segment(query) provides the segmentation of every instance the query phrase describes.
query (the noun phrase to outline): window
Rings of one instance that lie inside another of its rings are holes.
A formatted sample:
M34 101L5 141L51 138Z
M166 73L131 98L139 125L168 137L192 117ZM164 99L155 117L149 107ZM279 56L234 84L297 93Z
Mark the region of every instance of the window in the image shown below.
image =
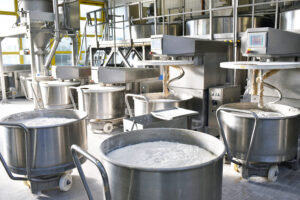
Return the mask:
M16 12L15 11L15 1L13 0L0 0L1 10L2 11Z
M20 50L25 49L29 49L28 39L22 38L6 38L2 41L3 61L4 64L30 64L30 55L20 55ZM18 13L17 14L18 6L18 0L0 0L1 5L0 12L0 17L2 32L12 27L16 21ZM71 65L72 41L69 37L62 38L52 62L52 65ZM87 12L102 8L105 4L101 2L92 1L88 0L79 0L80 6L80 31L79 49L81 44L81 40L83 32L86 19L86 14ZM94 28L88 28L88 36L87 41L95 44L94 33L95 35ZM98 22L99 21L103 20L101 16L97 17ZM81 53L85 53L86 50L84 49L85 45L84 45ZM101 33L99 27L98 32L99 36ZM82 55L81 58L85 58Z
M6 38L1 42L3 54L3 63L6 64L18 64L23 63L23 57L19 55L20 46L19 45L21 41L21 39L15 38ZM16 21L17 17L17 1L15 0L0 0L1 6L0 11L1 31L4 31L8 29L12 28Z

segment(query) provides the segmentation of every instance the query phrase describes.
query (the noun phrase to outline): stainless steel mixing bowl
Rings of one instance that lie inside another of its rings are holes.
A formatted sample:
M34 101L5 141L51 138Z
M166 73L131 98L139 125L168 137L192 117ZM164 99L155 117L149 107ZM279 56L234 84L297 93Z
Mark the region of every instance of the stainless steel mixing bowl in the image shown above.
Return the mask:
M122 133L107 139L100 145L100 161L86 152L75 146L72 146L73 157L78 169L89 197L92 195L85 181L84 174L76 156L77 152L84 155L92 162L97 165L102 175L104 182L104 189L107 200L108 199L121 200L129 199L156 200L221 200L222 192L222 180L223 158L225 151L224 144L216 138L207 134L189 130L179 129L169 129L160 128L156 129L147 129ZM176 142L194 145L201 147L215 154L215 158L207 162L184 167L164 168L144 168L131 165L122 164L115 160L110 159L107 154L116 149L135 144L145 142L152 142L154 141L163 141Z
M29 145L31 172L31 176L37 176L52 175L64 172L70 169L74 168L70 151L71 145L75 144L86 150L87 148L87 144L86 113L72 110L39 110L37 111L23 112L8 116L0 120L0 124L2 125L6 123L19 124L23 120L31 119L41 117L55 118L58 117L75 119L74 121L67 123L48 125L50 126L43 126L27 127L29 131ZM14 126L0 126L0 149L4 159L12 172L19 174L26 174L26 139L24 131L22 128Z
M280 113L283 116L262 116L258 115L257 123L251 152L249 156L249 162L277 163L293 159L297 153L298 139L300 120L299 116L300 112L298 109L289 106L278 104L269 104L262 110ZM232 104L228 104L221 106L219 115L222 127L228 144L229 149L233 157L243 160L246 160L255 120L251 114L238 112L243 111L259 110L257 103L234 103Z

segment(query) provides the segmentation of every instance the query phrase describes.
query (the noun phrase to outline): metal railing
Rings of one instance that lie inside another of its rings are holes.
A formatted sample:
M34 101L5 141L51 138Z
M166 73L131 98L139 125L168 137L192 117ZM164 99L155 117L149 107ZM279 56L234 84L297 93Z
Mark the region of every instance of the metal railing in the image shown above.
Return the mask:
M216 11L232 10L232 17L233 23L232 32L225 34L232 40L233 44L233 60L237 61L238 53L238 36L240 35L237 28L238 24L238 9L250 7L249 14L251 17L251 27L253 28L255 24L256 8L258 6L270 5L272 7L275 7L270 10L264 14L273 14L275 23L274 28L278 28L278 24L279 10L280 4L291 2L297 2L297 0L271 0L263 2L256 2L259 0L252 0L252 3L240 5L238 0L232 0L231 5L227 6L219 7L213 7L212 0L209 0L209 4L208 9L193 10L187 11L185 8L185 1L183 1L182 9L176 9L179 11L176 13L171 13L170 10L174 8L168 8L168 12L166 15L164 5L166 0L161 0L162 9L161 15L157 15L157 0L145 0L145 1L130 3L107 8L106 7L106 12L108 13L119 8L124 8L128 16L123 16L122 20L115 20L115 16L113 16L115 25L112 27L116 27L116 24L123 23L123 33L125 33L125 23L128 23L129 33L129 40L132 40L131 33L131 25L135 22L141 22L144 20L154 20L154 35L158 34L157 33L157 28L158 22L163 26L163 30L165 30L165 26L169 26L171 17L182 17L183 30L185 28L185 21L189 15L190 16L199 14L200 15L207 14L209 21L209 31L208 38L212 40L216 37L213 28L213 13ZM142 11L144 3L153 3L154 15L152 16L144 16ZM135 6L133 5L138 5L139 15L137 18L130 18L130 6ZM97 26L106 26L109 22L107 21L99 23L95 19L95 23L91 24L97 29ZM99 9L88 13L86 14L90 16L92 12L93 13L104 11L105 9ZM182 34L185 35L185 29ZM114 41L115 43L115 36Z

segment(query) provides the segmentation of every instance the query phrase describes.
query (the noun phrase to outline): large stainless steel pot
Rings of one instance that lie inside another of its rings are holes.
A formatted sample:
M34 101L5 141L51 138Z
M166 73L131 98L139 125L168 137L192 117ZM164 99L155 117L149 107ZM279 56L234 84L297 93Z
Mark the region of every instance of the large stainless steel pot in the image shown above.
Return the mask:
M300 33L300 20L299 22L300 14L300 9L295 9L297 10L293 10L282 12L280 15L280 29L282 30L295 32Z
M201 35L205 35L209 34L209 28L210 24L209 22L209 18L205 18L201 19L198 19L190 20L186 22L186 31L187 35L194 36ZM233 31L233 18L231 17L214 17L213 20L213 33L232 33ZM238 24L237 31L240 32L244 32L248 29L246 28L251 28L251 17L247 17L243 16L238 18ZM254 27L266 27L272 25L272 24L269 19L262 17L255 17L254 20Z
M111 86L89 85L78 87L77 92L78 92L79 110L87 112L89 119L112 119L124 117L125 113L124 94L125 96L125 87L121 86Z
M109 200L109 189L111 192L111 199L118 200L129 199L152 200L221 200L222 190L222 180L223 158L225 152L225 148L222 142L213 136L194 131L179 129L147 129L123 133L106 139L100 146L100 160L105 168L101 168L101 164L95 158L76 147L72 145L73 157L76 151L84 154L99 167L103 174L106 197ZM135 144L145 142L152 142L154 141L165 141L176 142L195 145L199 146L215 154L216 158L205 163L178 168L142 168L131 165L119 164L116 160L112 160L106 156L110 152L116 149ZM82 179L84 178L80 164L74 158ZM108 175L109 187L107 182ZM89 193L88 185L87 192Z
M131 25L131 29L132 39L147 38L148 38L152 37L150 36L155 34L155 28L154 24L134 24L136 25ZM177 35L182 35L182 25L180 24L172 24L166 25L158 24L157 27L157 34L163 34L174 35L179 36ZM127 39L129 39L128 37Z
M168 96L164 96L163 93L146 93L141 95L137 95L127 94L126 100L129 96L132 96L134 100L134 116L138 116L151 113L153 111L158 110L162 110L175 107L188 108L188 101L192 99L194 97L193 96L186 94L169 94ZM128 108L129 106L129 111L130 109L129 103L127 99L126 102Z
M46 117L50 118L54 117L73 118L77 120L69 123L59 124L54 124L50 126L31 127L27 127L29 131L29 139L31 175L33 177L58 174L74 168L74 166L70 152L71 145L75 144L87 150L87 145L86 114L83 112L71 110L41 110L37 111L33 111L14 114L1 119L0 125L7 123L19 124L19 121L41 117ZM0 126L0 134L1 154L12 172L19 174L26 174L26 144L24 131L21 127L11 126Z
M72 106L70 96L70 92L69 88L72 87L80 85L80 82L71 82L51 81L41 81L40 84L41 91L43 103L45 108L51 109L62 108L60 109L67 108L71 108Z
M258 103L235 103L231 104L227 104L220 107L219 112L219 117L228 145L230 152L233 157L243 160L246 160L250 145L251 147L251 152L248 158L248 162L277 163L293 159L297 153L298 139L300 120L299 116L300 112L298 109L289 106L277 104L270 104L265 106L264 110L281 113L284 116L278 117L265 117L257 115L257 122L254 134L252 145L250 143L253 134L253 130L255 121L255 117L251 114L251 110L259 110L257 104ZM241 113L245 111L249 113Z

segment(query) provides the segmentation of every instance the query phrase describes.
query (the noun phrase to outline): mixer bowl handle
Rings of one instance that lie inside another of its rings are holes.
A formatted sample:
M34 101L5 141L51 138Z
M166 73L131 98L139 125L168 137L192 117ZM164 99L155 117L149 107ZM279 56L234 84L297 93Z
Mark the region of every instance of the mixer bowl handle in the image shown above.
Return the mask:
M242 165L243 164L235 160L233 160L233 156L231 154L229 147L228 142L225 135L222 122L220 119L220 111L238 112L239 113L249 114L253 115L255 121L253 127L250 141L249 146L246 157L245 161L245 165L246 167L250 167L249 164L249 157L250 157L254 144L253 146L256 136L256 130L259 118L257 114L254 112L248 110L244 110L229 108L219 107L216 112L217 120L218 124L220 128L221 135L223 139L223 140L226 150L229 160L234 163L240 165Z
M0 121L0 126L5 126L18 127L24 130L25 134L25 145L26 165L26 169L27 177L15 177L10 170L3 157L1 153L0 154L0 160L4 167L6 172L11 179L14 180L20 180L24 181L28 180L31 181L31 163L30 150L31 152L30 145L30 138L29 131L25 125L21 123L20 123L1 122Z
M125 96L125 100L126 106L128 110L129 115L130 117L134 117L133 113L132 113L128 98L130 97L135 98L140 98L144 99L147 103L148 106L149 100L146 96L142 95L132 94L126 94Z
M77 145L73 144L71 147L71 151L73 160L78 170L81 179L88 196L89 200L93 200L93 196L92 195L89 187L86 180L85 175L82 169L81 164L78 157L78 153L80 154L91 162L95 165L96 165L102 177L103 181L105 195L105 199L107 200L111 200L110 188L109 185L108 176L106 171L104 167L100 161L92 155L90 154L86 151L81 148Z
M74 98L73 94L72 93L72 89L75 90L79 89L76 87L74 87L70 86L69 88L68 86L68 91L70 99L72 103L74 110L77 110L76 104Z

